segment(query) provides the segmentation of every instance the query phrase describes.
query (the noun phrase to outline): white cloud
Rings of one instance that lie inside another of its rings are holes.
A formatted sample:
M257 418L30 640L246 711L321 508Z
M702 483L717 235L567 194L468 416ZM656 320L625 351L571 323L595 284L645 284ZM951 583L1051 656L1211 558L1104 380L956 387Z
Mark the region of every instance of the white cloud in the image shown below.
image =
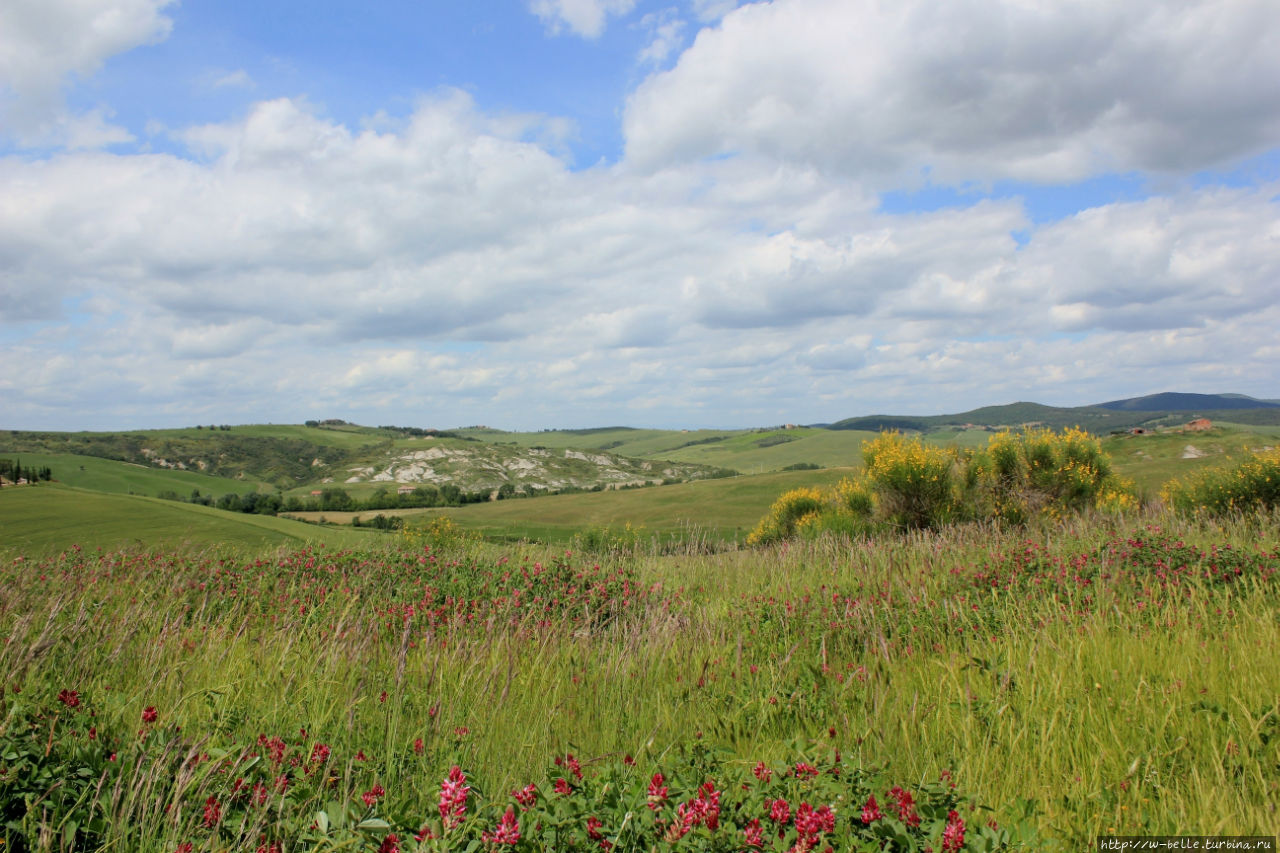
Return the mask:
M716 29L704 29L672 70L653 75L629 99L624 122L629 160L646 168L718 155L752 152L890 186L912 180L927 166L940 182L1008 178L1061 183L1103 173L1139 170L1182 174L1266 150L1280 137L1280 55L1272 35L1280 29L1280 5L1264 0L1224 4L1203 0L1171 4L1158 0L1111 3L1045 2L939 3L917 0L888 4L862 0L779 0L744 6L727 14Z
M209 76L209 84L211 88L237 88L252 89L256 85L247 71L243 69L238 69L230 72L212 72Z
M23 145L64 145L87 147L121 141L128 138L123 130L105 126L101 110L78 116L68 114L63 97L64 88L75 78L83 81L97 72L108 58L140 46L165 39L172 23L161 11L174 0L8 0L0 6L0 124L1 132Z
M558 34L566 27L575 34L590 39L598 38L604 32L608 17L625 15L634 8L636 0L529 0L529 7L548 27L552 33Z
M29 330L1 348L7 368L0 392L23 389L10 423L81 424L87 409L116 424L151 424L164 411L184 421L294 419L327 412L387 420L478 422L530 427L654 419L679 425L724 425L831 419L873 410L935 410L1028 397L1055 402L1089 402L1147 388L1162 364L1202 389L1265 392L1277 375L1265 345L1280 325L1280 217L1272 188L1203 190L1098 208L1034 229L1016 200L915 215L881 214L858 186L749 156L641 174L620 166L573 172L506 122L493 122L457 92L442 92L393 129L356 130L318 116L302 101L260 102L240 121L194 129L185 136L205 152L201 163L169 155L63 154L42 162L0 159L0 328ZM1009 232L1031 234L1020 247Z
M669 57L678 52L682 45L685 22L677 16L677 9L669 8L660 12L647 14L639 21L639 26L648 31L650 36L649 42L638 56L638 61L641 65L660 66L666 63Z

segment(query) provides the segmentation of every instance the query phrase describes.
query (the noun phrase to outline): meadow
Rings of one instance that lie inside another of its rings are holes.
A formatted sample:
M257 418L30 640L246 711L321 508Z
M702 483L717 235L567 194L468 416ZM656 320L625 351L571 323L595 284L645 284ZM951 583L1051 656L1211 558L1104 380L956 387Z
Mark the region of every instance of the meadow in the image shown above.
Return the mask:
M1262 515L1215 523L1170 517L1076 518L1018 531L975 525L854 542L833 537L711 554L579 554L527 545L495 546L460 535L382 539L378 548L73 549L41 559L10 554L0 572L0 671L5 671L0 781L8 850L798 850L1081 850L1099 833L1266 833L1280 820L1278 518Z
M1099 834L1269 834L1280 820L1280 455L1230 467L1238 434L1196 436L1207 456L1182 460L1183 435L1109 439L1134 466L1160 464L1199 474L1158 504L1104 501L1111 510L1009 514L1008 495L1036 504L1038 493L982 463L1000 518L952 511L930 530L897 523L895 489L934 489L925 473L934 461L975 458L902 437L881 436L865 467L794 471L634 490L504 501L428 514L399 534L221 512L207 507L50 484L0 490L0 843L1 851L566 851L967 851L1092 849ZM798 524L784 541L744 548L744 531L803 494L856 497L863 488L881 491L812 516L839 520L847 507L872 507L862 526ZM999 445L1070 452L1054 476L1080 486L1082 451L1096 454L1100 497L1111 483L1096 439L1067 434Z

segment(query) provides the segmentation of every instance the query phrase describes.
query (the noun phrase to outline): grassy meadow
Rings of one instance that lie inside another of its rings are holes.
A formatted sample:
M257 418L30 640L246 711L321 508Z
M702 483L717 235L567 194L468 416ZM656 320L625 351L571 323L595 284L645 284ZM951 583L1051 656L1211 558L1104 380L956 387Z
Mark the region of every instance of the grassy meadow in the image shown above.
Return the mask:
M56 484L0 489L0 851L309 851L912 851L1085 850L1102 834L1272 834L1280 823L1280 519L1273 510L1224 517L1181 516L1152 505L1124 513L1045 516L1024 527L983 523L855 537L821 533L753 549L740 541L780 493L801 486L829 487L857 468L824 468L619 491L502 501L427 513L402 534L313 524ZM1108 439L1120 473L1203 471L1272 436L1226 428L1219 433ZM629 523L640 532L624 543L580 533ZM1182 459L1189 442L1206 456Z
M964 849L1080 850L1099 834L1273 832L1280 803L1280 609L1276 517L1212 524L1148 517L1081 520L1015 532L975 526L854 543L832 538L709 555L586 554L469 542L452 549L407 537L352 552L315 545L204 553L137 549L6 558L3 569L3 750L5 799L7 849L251 849L260 841L281 850L486 849L509 805L527 850L597 847L592 830L621 849L736 849L777 800L833 805L834 822L811 837L853 850L883 828L893 850L939 849L953 811L968 830ZM439 808L443 781L456 764L469 780L469 811L453 825ZM679 814L691 814L707 781L716 784L717 822L672 840ZM789 824L765 835L763 849L790 849L804 834ZM24 783L42 770L69 775L65 791ZM919 811L890 812L893 791L912 792ZM645 791L656 771L671 791L657 803ZM862 820L870 796L888 817ZM19 794L44 808L15 809ZM531 785L529 807L513 797Z
M223 512L209 507L139 496L103 493L56 484L0 489L0 553L37 556L61 552L74 546L109 549L161 547L178 551L200 550L218 547L257 548L324 542L339 545L358 545L376 540L376 534L367 530L322 527L282 518Z

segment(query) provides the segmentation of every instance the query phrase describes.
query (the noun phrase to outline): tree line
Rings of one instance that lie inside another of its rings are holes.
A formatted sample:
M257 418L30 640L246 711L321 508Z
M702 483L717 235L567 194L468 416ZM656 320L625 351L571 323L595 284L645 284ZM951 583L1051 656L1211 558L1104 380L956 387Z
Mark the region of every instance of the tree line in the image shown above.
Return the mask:
M0 477L15 483L25 479L28 483L34 483L40 481L50 481L52 477L52 470L49 466L35 467L23 467L20 460L0 459Z

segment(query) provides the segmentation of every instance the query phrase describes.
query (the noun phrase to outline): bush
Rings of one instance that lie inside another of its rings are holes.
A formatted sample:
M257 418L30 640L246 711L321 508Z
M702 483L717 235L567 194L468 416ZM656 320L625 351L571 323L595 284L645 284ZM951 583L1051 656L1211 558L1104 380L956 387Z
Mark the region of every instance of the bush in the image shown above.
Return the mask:
M1131 488L1114 474L1098 440L1074 428L1057 434L1045 429L993 435L986 452L972 452L927 445L922 439L888 431L863 444L865 470L859 477L843 479L829 494L813 489L796 489L781 496L747 540L749 544L762 544L802 534L815 534L824 531L850 535L888 529L930 529L961 521L990 519L1021 525L1037 517L1090 509L1118 513L1137 508Z
M583 552L597 554L632 555L638 553L642 542L643 526L634 526L628 521L623 528L616 529L608 525L587 527L573 536L573 549Z
M982 514L1013 523L1024 523L1039 515L1095 509L1123 512L1137 507L1130 488L1113 473L1109 458L1102 449L1099 440L1078 429L1068 429L1059 434L1043 428L1016 433L1004 432L991 437L985 456L976 458L976 486L981 489L987 506Z
M401 534L415 547L427 546L437 551L460 549L479 539L479 534L468 531L448 516L438 515L431 518L425 525L419 526L405 525Z
M1248 456L1229 468L1199 473L1190 477L1173 480L1166 484L1161 494L1166 503L1181 512L1217 515L1273 510L1280 505L1280 449L1273 449Z
M803 487L787 491L775 501L769 513L746 538L749 545L764 544L792 537L797 531L797 526L809 516L816 517L828 507L828 496L816 488Z
M958 457L955 451L925 444L918 435L909 439L896 432L886 432L863 444L866 490L874 496L874 509L879 521L894 527L911 529L932 528L958 519L964 508L957 490L956 470Z

